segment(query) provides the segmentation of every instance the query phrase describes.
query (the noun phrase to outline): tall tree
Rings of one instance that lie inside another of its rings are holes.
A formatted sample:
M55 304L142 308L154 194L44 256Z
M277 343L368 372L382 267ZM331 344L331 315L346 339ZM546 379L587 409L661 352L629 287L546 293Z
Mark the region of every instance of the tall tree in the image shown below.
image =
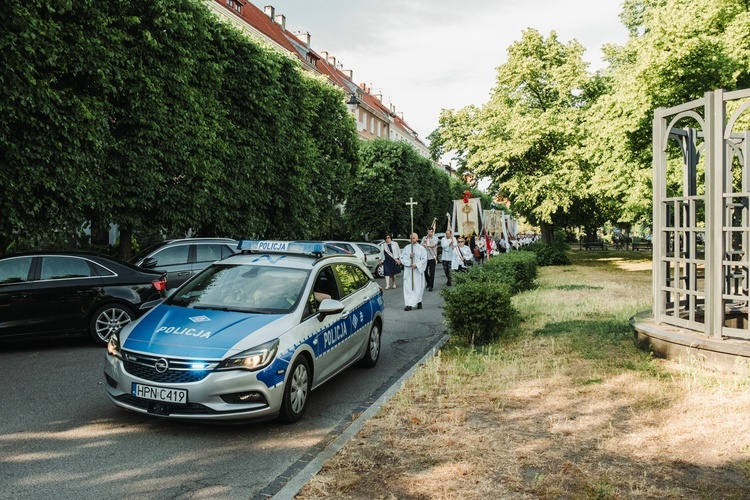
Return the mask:
M652 121L654 108L674 106L702 97L706 92L718 88L729 90L750 84L750 43L747 39L750 22L747 3L734 0L632 0L625 3L622 17L632 35L624 47L610 46L604 49L610 65L606 72L609 89L592 107L586 122L586 157L597 167L591 182L608 204L619 207L619 220L631 224L650 223L652 214L651 170L652 154Z
M410 209L405 203L412 199L418 203L414 208L414 229L422 236L435 217L440 220L449 209L452 197L450 180L447 174L437 169L431 161L419 155L413 147L402 142L377 139L361 143L359 168L346 205L345 217L352 237L375 239L382 238L388 233L401 237L407 237L411 228Z
M553 224L567 224L569 215L577 204L588 203L590 196L587 181L591 167L581 155L581 122L595 86L591 86L586 63L582 60L583 48L577 41L562 44L554 31L546 38L534 29L526 29L521 39L508 49L508 61L498 68L497 84L488 103L479 110L472 107L456 112L443 112L440 127L433 135L439 146L458 151L461 162L479 177L488 176L492 179L491 189L512 201L514 208L533 223L541 225L545 239L549 241Z

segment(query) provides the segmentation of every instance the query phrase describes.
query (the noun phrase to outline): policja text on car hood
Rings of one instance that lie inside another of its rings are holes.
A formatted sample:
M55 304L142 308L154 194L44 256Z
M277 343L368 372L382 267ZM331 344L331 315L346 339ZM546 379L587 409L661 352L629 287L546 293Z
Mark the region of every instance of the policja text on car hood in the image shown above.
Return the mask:
M287 315L277 314L254 314L204 309L193 309L162 304L158 306L130 328L123 330L123 348L139 352L171 357L194 357L204 359L221 359L273 338L273 332L285 331L290 327L286 323L290 321Z

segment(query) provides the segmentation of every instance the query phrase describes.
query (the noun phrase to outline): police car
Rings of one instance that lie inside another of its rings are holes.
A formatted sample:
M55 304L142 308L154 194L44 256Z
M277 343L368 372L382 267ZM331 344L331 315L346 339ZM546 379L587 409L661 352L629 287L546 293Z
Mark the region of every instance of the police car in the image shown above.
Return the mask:
M212 264L182 286L142 317L112 336L108 345L104 370L106 391L114 404L127 410L172 419L195 420L262 420L278 417L291 423L303 417L310 392L355 362L373 368L379 359L384 306L382 290L365 266L355 256L327 254L324 244L245 240L238 243L242 253Z

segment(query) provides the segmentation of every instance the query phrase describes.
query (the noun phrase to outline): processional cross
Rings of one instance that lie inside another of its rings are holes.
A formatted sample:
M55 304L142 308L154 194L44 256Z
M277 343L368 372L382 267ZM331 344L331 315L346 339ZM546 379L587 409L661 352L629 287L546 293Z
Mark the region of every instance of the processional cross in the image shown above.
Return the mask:
M410 197L410 201L405 203L406 205L410 207L411 223L411 231L409 237L411 244L410 260L411 264L410 266L411 270L411 285L413 291L414 289L414 275L413 258L414 260L413 253L414 255L413 249L412 234L414 233L413 224L413 207L419 203L413 201L413 197Z

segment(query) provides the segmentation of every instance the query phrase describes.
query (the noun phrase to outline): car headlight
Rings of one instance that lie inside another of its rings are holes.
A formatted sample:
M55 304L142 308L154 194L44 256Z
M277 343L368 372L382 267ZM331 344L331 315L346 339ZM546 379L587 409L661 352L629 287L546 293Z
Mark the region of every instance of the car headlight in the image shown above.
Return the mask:
M269 365L275 357L278 350L279 343L278 339L261 345L245 351L229 358L223 361L217 366L217 370L243 369L251 371L262 369Z
M118 335L115 333L111 335L107 345L107 351L109 355L121 358L121 354L120 343Z

